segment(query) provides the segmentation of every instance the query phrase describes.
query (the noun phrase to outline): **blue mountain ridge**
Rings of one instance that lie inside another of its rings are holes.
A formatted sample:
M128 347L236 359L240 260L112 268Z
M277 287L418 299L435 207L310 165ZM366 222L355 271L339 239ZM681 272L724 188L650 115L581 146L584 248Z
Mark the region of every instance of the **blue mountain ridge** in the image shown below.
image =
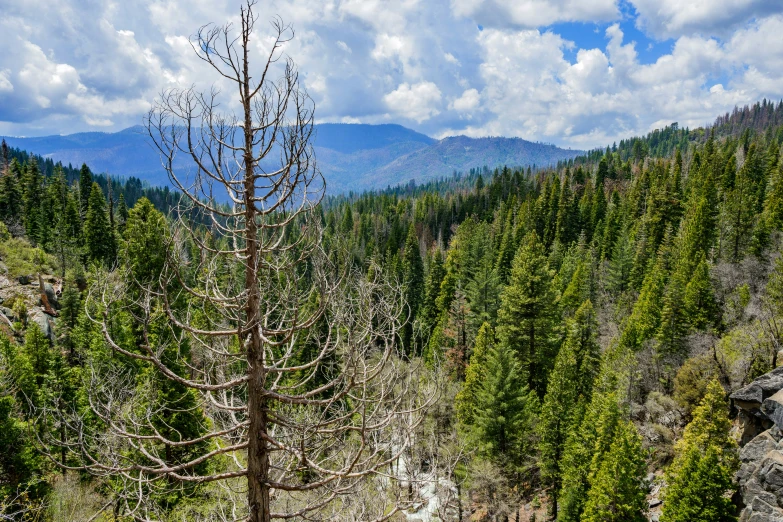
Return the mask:
M577 156L584 151L566 149L516 138L491 137L487 138L451 137L437 140L397 124L380 125L325 123L316 125L313 142L318 166L325 177L329 193L379 189L413 181L421 183L477 167L548 165ZM154 145L143 127L136 126L114 133L91 132L39 137L4 137L8 145L76 166L86 163L95 172L125 177L134 176L153 185L168 185L169 181ZM189 165L183 155L177 165L184 170Z

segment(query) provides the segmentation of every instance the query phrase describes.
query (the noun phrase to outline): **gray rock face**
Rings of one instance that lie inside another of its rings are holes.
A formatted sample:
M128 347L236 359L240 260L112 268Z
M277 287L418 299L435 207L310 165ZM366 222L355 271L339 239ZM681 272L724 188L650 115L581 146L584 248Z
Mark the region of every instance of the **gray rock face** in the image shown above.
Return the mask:
M783 522L783 431L783 366L765 375L731 395L734 406L738 408L743 425L743 446L739 454L741 466L735 477L737 481L744 506L740 516L740 522Z
M28 322L37 324L46 337L53 341L54 341L54 328L52 319L40 310L35 310L28 315Z

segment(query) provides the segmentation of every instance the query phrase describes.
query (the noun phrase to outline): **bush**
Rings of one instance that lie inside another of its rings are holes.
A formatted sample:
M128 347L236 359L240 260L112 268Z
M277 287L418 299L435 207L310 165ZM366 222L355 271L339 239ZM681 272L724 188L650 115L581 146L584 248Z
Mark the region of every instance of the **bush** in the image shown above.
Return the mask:
M0 258L6 265L8 277L13 278L23 275L30 275L37 272L52 273L54 264L51 256L42 251L41 249L32 247L27 240L20 238L11 238L0 242Z
M718 369L714 360L710 354L703 354L686 360L675 376L674 391L673 395L675 400L686 413L689 417L693 410L701 401L706 393L707 386L711 380L715 378L718 374Z

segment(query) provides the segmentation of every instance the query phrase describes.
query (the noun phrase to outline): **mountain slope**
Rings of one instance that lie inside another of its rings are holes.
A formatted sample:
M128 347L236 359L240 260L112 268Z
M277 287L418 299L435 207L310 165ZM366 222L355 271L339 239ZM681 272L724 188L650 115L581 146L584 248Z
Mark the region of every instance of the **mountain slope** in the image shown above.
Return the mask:
M399 125L331 124L317 124L315 131L314 144L319 169L325 175L330 193L384 188L414 180L422 182L477 167L547 165L579 155L581 151L568 150L515 138L470 138L463 136L445 138L439 141ZM27 150L66 164L78 166L85 162L96 172L105 172L123 177L134 176L155 185L169 184L157 153L143 127L137 126L115 133L103 133L95 132L30 138L6 137L9 146ZM181 157L180 167L187 168L187 158Z
M404 183L412 179L419 183L450 175L455 171L460 172L466 171L473 167L523 166L532 165L545 166L555 164L560 160L571 159L585 152L576 150L562 149L552 145L531 142L518 138L493 137L489 138L471 138L464 136L446 137L427 148L422 148L400 157L390 163L372 171L366 176L357 181L357 185L363 189L382 187Z

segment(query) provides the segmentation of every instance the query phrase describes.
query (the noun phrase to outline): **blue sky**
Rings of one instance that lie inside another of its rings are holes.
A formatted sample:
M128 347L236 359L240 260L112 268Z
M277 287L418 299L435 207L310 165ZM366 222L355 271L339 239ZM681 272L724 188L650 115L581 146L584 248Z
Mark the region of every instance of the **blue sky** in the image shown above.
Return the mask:
M317 120L335 122L398 123L436 137L460 134L474 136L505 135L581 148L599 146L676 121L682 126L699 126L734 107L766 98L780 101L783 90L783 0L423 0L263 0L258 9L261 19L279 15L296 28L296 37L284 50L298 64L304 84L316 103ZM172 87L223 88L223 108L236 108L229 89L194 57L187 38L203 23L236 20L240 3L209 0L139 0L132 2L96 0L0 0L0 46L6 50L0 57L0 135L64 134L89 130L114 131L139 123L159 92ZM260 23L255 48L259 58L267 43L265 25Z

